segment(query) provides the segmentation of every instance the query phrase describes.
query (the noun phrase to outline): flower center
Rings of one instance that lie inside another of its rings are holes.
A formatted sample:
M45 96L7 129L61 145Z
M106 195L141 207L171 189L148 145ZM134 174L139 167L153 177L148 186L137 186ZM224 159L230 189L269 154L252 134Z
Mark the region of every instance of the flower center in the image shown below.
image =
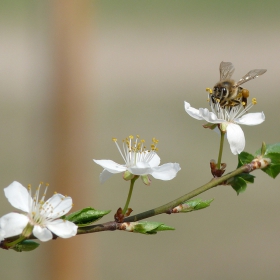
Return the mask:
M46 193L48 188L49 184L46 184L46 187L42 197L39 200L40 189L43 182L41 182L36 190L35 194L32 198L31 190L31 185L28 185L28 188L31 199L29 203L30 203L29 208L29 215L30 223L33 225L39 225L43 227L47 224L47 222L51 221L58 218L63 215L59 212L57 212L56 213L55 208L60 204L63 199L63 198L55 205L47 201L45 202Z
M154 156L155 154L158 149L156 144L160 141L155 138L152 138L152 143L150 146L150 150L147 150L145 145L144 147L145 140L140 140L140 136L136 134L136 138L134 141L134 136L130 135L125 139L123 141L123 152L117 143L117 139L115 138L112 139L115 143L124 161L126 166L129 167L135 166L138 162L148 163Z

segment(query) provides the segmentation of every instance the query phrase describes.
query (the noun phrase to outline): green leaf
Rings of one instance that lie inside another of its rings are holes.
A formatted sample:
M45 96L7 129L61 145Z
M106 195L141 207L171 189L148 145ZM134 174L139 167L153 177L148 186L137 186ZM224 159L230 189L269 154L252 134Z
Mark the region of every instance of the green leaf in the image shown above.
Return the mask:
M238 175L229 180L228 182L233 188L237 193L238 196L240 193L245 191L247 187L247 183L254 183L254 178L256 177L248 173L242 173ZM247 157L245 158L249 159L249 157Z
M271 161L270 165L265 168L261 169L264 172L273 178L276 178L277 176L280 172L280 143L277 143L273 144L267 145L263 156L261 151L265 149L258 149L256 152L256 157L260 157L262 155L263 158L269 158Z
M256 177L248 173L242 173L238 175L235 177L240 177L246 181L248 183L254 183L254 178Z
M196 198L198 199L189 200L184 202L180 205L176 207L173 209L174 213L184 213L199 210L210 206L211 202L215 199L206 200L202 201L202 199Z
M266 149L264 155L268 155L267 154L271 153L275 153L280 154L280 143L274 143L276 144L272 144L266 145ZM255 154L256 154L256 156L262 155L261 154L261 148L257 150ZM268 156L264 156L266 157Z
M251 162L254 158L254 156L253 155L246 152L241 152L238 156L238 164L237 168L238 168L244 165L245 164L247 164Z
M111 212L111 210L106 211L98 210L95 209L90 207L88 207L81 210L74 212L69 215L68 215L63 218L74 223L80 227L88 226L88 225L92 224L103 217Z
M240 193L245 191L247 187L247 183L245 179L240 176L235 176L231 182L230 180L230 183L232 187L237 193L238 196Z
M280 164L275 164L271 163L268 167L262 169L260 169L271 177L275 179L280 172Z
M21 242L16 244L13 248L10 248L16 251L17 252L25 252L35 250L40 244L31 240L25 240Z
M157 222L147 222L143 221L145 222L136 222L133 228L133 232L135 232L143 234L155 234L159 231L174 230L175 230L175 228L168 226L163 223Z

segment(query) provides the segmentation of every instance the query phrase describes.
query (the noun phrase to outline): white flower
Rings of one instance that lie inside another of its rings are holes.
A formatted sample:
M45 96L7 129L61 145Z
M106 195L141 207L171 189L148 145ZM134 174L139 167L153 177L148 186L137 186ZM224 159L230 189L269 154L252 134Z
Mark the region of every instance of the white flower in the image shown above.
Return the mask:
M5 231L4 230L0 228L0 243L5 237ZM1 217L0 219L0 225L1 223Z
M157 150L156 145L159 141L153 138L153 143L150 150L146 150L144 146L144 140L139 140L139 136L137 135L135 143L132 143L133 136L130 136L123 141L123 153L117 143L117 139L113 138L113 140L116 144L119 151L125 163L122 165L115 162L111 160L94 160L94 162L98 164L104 168L103 172L100 175L100 180L102 184L104 182L114 174L123 172L127 171L134 175L144 176L149 174L153 176L154 178L164 180L170 180L174 178L179 170L181 169L178 163L169 163L159 166L160 162L160 159L156 152Z
M69 212L72 207L72 197L66 197L60 194L55 194L45 202L46 189L40 201L39 198L40 184L37 189L34 198L31 197L31 189L29 186L29 191L18 182L15 181L4 189L5 195L12 206L24 212L24 214L12 213L7 214L1 217L0 222L0 230L4 232L4 236L5 238L21 234L24 228L29 224L33 227L33 235L42 241L47 241L53 238L52 232L58 236L64 238L68 238L76 235L77 231L77 226L72 222L60 219L59 218Z
M245 137L243 132L239 124L247 125L251 126L261 124L265 120L265 116L263 112L255 113L247 113L250 108L256 103L256 99L253 98L252 103L250 104L244 109L242 103L236 106L230 107L226 106L222 109L218 102L212 102L212 98L209 98L210 102L211 112L206 108L202 108L196 109L191 107L189 103L185 101L184 107L187 113L192 117L199 120L204 120L209 123L218 125L219 129L222 131L227 132L227 137L232 153L236 155L240 153L244 150L245 144Z

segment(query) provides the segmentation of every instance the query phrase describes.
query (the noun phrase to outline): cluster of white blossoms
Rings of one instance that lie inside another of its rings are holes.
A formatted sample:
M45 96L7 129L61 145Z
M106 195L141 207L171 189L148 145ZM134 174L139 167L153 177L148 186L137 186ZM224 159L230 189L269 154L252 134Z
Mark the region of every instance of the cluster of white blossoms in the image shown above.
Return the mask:
M153 143L148 151L144 145L145 140L139 140L139 135L137 135L134 143L134 137L130 136L123 140L123 152L117 142L117 138L113 138L113 139L125 163L123 164L119 164L111 160L95 160L93 161L104 168L104 170L100 175L100 179L101 183L105 182L108 179L114 174L128 171L130 174L137 175L142 177L150 175L157 179L164 180L170 180L174 178L179 170L181 169L179 163L169 163L159 166L160 162L160 157L156 154L158 140L154 138L152 140ZM143 180L144 183L149 184L147 180Z
M11 204L14 207L22 211L22 213L17 213L13 212L5 215L0 218L0 236L1 240L14 236L21 235L28 227L28 231L41 241L47 241L52 239L54 234L62 238L69 238L76 235L78 226L71 222L59 218L68 213L72 207L72 198L55 193L49 200L45 201L47 186L41 199L39 199L40 184L36 191L35 195L32 198L31 191L31 187L28 185L28 190L18 182L15 181L4 189L5 196Z
M218 127L221 131L225 132L232 152L235 155L240 153L244 150L245 146L245 137L243 132L239 124L251 126L261 124L265 120L265 116L263 112L253 113L248 113L248 110L257 103L255 98L252 99L252 103L248 104L244 109L244 104L241 103L235 106L225 106L223 109L218 102L214 102L210 95L209 98L209 102L211 110L210 112L207 108L194 109L188 102L184 103L185 110L190 116L198 120L202 120L206 121L214 126Z
M5 196L12 206L22 211L22 213L17 213L13 212L5 215L0 218L0 241L7 238L19 235L26 237L32 234L41 241L47 241L52 239L54 234L63 238L68 238L76 235L78 226L71 222L60 218L68 213L72 207L72 198L55 193L49 200L45 201L46 189L41 199L39 199L40 184L37 189L34 196L31 195L31 188L29 185L28 190L19 183L15 181L4 189ZM125 180L131 180L137 176L141 177L146 186L150 184L149 175L161 180L170 180L174 178L181 169L179 163L167 163L160 166L160 158L157 154L157 150L158 139L152 138L152 144L148 150L144 145L145 141L139 139L138 134L135 140L132 135L123 140L123 145L122 149L118 146L117 139L113 139L123 159L124 164L119 164L111 160L95 160L93 161L104 168L100 176L100 181L103 183L114 174L123 172ZM248 111L256 102L255 98L247 107L241 103L234 106L226 106L222 107L210 97L209 100L211 111L206 108L195 109L187 102L184 103L185 111L192 117L199 120L203 120L208 123L205 127L215 128L226 134L231 150L233 154L239 154L244 150L245 144L245 139L243 131L239 125L242 124L251 126L260 124L265 120L265 116L263 112L257 113L248 113Z

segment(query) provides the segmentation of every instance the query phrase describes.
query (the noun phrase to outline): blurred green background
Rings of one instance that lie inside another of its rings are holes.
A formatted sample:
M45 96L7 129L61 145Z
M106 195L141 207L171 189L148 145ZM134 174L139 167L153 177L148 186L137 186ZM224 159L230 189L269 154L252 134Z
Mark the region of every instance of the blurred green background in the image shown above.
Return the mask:
M254 153L260 146L262 141L269 143L279 142L279 110L280 38L279 34L280 2L276 1L141 1L112 1L58 0L54 1L1 1L0 23L0 61L1 187L7 187L14 179L25 185L31 183L34 189L41 180L50 183L49 196L54 191L65 193L74 198L74 211L87 206L105 210L114 210L124 205L129 185L116 175L101 186L98 177L103 168L93 163L92 159L111 159L121 163L121 158L111 138L115 137L120 140L131 134L139 134L148 144L153 136L159 139L159 153L162 163L179 162L182 168L175 179L168 182L153 180L149 188L138 181L130 204L135 214L163 204L186 193L211 179L209 160L217 158L219 137L214 133L201 127L203 123L190 118L183 109L185 100L195 107L207 107L205 87L212 87L219 79L219 65L221 61L231 61L236 68L233 78L239 79L250 70L257 68L268 68L267 74L245 85L259 102L251 111L264 111L267 121L256 127L242 127L246 137L246 151ZM231 188L221 186L199 196L204 199L216 198L209 209L183 215L161 215L153 218L176 228L175 232L165 232L152 236L119 232L106 232L43 243L35 252L19 253L0 250L1 279L105 279L280 279L280 227L279 210L280 190L279 177L275 181L257 170L256 183L238 196ZM227 163L229 171L237 166L237 157L232 155L226 142L223 161ZM0 197L0 214L3 215L13 210L2 193Z

